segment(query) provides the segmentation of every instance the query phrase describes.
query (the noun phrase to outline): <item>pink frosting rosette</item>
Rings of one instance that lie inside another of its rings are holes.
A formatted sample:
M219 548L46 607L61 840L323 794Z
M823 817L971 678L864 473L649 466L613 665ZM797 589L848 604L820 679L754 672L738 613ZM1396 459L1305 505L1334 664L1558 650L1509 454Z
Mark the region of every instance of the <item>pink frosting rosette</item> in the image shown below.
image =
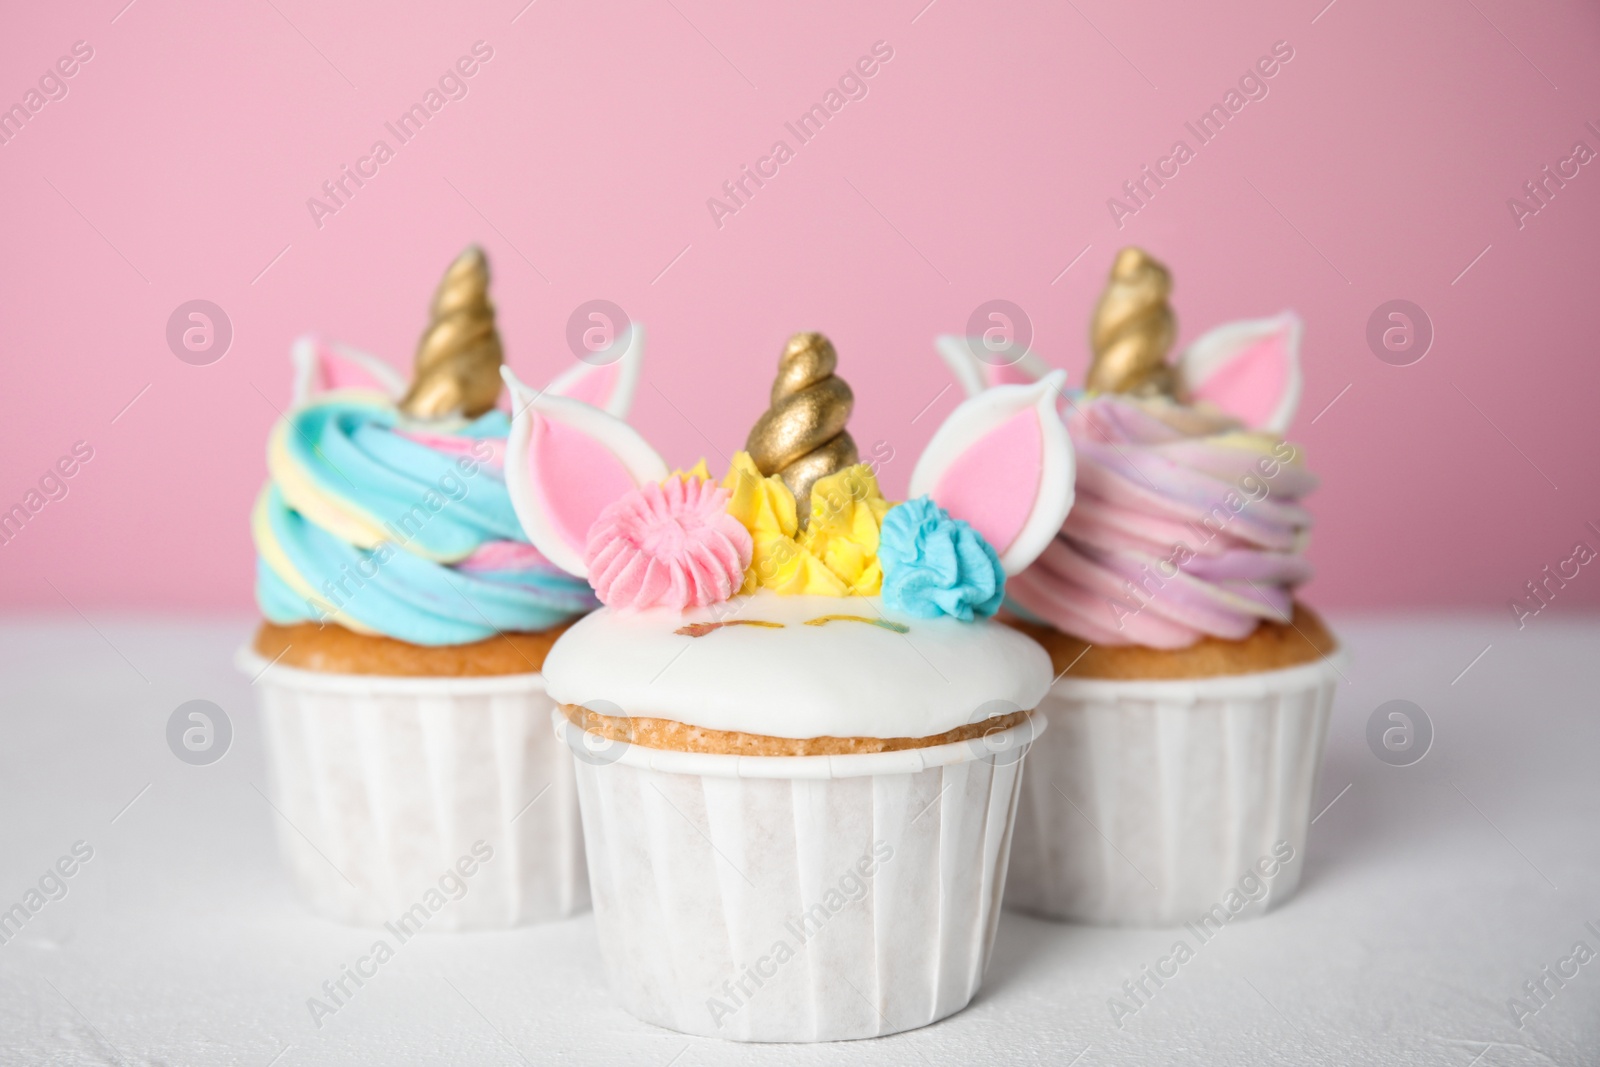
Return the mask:
M752 556L752 540L746 528L726 510L730 493L705 478L673 475L663 483L649 482L632 489L602 510L588 532L584 558L590 582L600 600L609 607L639 610L656 606L680 610L725 601L739 589Z

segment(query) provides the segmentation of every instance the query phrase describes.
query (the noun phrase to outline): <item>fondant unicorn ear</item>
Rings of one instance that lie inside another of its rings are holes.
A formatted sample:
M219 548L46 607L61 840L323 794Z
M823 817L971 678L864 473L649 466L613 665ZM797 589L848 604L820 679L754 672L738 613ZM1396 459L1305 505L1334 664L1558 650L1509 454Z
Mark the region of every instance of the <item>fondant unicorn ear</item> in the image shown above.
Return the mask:
M640 370L644 349L644 330L641 324L634 322L627 327L627 337L622 354L609 362L601 363L581 360L550 383L545 392L581 401L623 419L630 409Z
M396 399L405 391L406 385L400 373L381 359L358 350L341 345L325 343L315 337L307 336L296 339L291 350L291 359L294 370L291 406L299 407L320 393L340 389L360 389L375 390Z
M940 334L935 341L936 349L968 396L975 396L988 388L1006 384L1023 384L1039 381L1052 370L1041 358L1031 351L1025 352L1013 362L1002 364L981 359L976 353L986 348L983 339Z
M1279 434L1286 431L1298 405L1302 389L1299 352L1303 323L1291 310L1272 318L1228 323L1211 330L1193 342L1179 360L1180 371L1192 402L1204 401L1244 422L1248 427Z
M513 415L505 463L506 482L514 510L531 543L549 561L577 577L587 577L584 550L589 529L602 509L635 487L668 477L667 464L639 433L620 419L578 399L531 391L507 368L500 369L512 395Z
M1074 499L1075 462L1071 441L1055 405L1066 374L1056 370L1032 385L997 385L962 403L936 432L913 471L908 494L913 498L927 494L955 518L969 522L995 549L1007 574L1017 574L1046 549L1062 526Z

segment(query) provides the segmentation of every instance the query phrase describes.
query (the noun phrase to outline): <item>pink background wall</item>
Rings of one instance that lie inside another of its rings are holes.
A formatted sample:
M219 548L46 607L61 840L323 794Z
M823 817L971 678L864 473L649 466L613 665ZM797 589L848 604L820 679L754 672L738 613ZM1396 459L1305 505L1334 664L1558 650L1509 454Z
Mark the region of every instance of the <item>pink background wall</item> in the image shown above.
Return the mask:
M565 321L579 302L604 296L649 326L651 346L634 420L674 462L731 454L760 410L783 337L806 327L831 334L858 395L855 436L894 446L886 488L903 492L915 455L957 398L929 343L994 296L1015 301L1031 315L1038 350L1082 381L1087 317L1116 247L1139 242L1173 267L1182 342L1217 322L1295 308L1306 318L1306 395L1294 431L1321 473L1311 599L1328 606L1472 605L1496 610L1581 537L1600 548L1595 399L1600 382L1600 164L1590 164L1519 230L1506 201L1580 139L1600 151L1600 14L1577 0L1533 6L1497 0L1175 3L976 4L968 0L762 5L692 1L323 4L302 0L216 4L100 0L30 6L0 34L0 105L17 101L79 39L94 55L0 152L0 312L7 372L0 393L0 511L11 506L80 439L94 456L0 554L0 607L67 610L56 590L79 607L246 608L253 574L246 513L264 474L263 442L288 394L288 343L307 329L408 363L438 274L468 240L491 253L510 364L537 382L566 366ZM1119 232L1105 202L1185 131L1280 39L1295 58ZM1364 341L1368 314L1394 297L1422 305L1437 334L1427 358L1405 368L1380 363ZM217 302L234 324L231 351L209 367L180 363L164 341L168 315L194 297ZM894 55L813 142L800 146L784 129L880 39ZM384 129L480 39L494 55L414 140L400 147ZM738 214L715 226L705 201L783 137L796 155ZM305 200L383 137L396 154L339 213L314 225ZM1600 575L1581 574L1558 604L1600 604Z

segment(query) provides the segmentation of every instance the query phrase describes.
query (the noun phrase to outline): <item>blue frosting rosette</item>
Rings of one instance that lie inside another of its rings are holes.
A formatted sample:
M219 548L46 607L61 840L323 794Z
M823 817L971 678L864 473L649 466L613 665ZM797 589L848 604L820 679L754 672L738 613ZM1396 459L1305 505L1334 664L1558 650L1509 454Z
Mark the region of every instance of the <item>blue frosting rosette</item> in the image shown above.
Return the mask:
M1004 598L1005 573L994 548L967 522L953 518L927 495L895 506L886 513L881 524L877 554L883 570L882 598L887 606L916 617L931 618L944 615L967 621L995 614Z

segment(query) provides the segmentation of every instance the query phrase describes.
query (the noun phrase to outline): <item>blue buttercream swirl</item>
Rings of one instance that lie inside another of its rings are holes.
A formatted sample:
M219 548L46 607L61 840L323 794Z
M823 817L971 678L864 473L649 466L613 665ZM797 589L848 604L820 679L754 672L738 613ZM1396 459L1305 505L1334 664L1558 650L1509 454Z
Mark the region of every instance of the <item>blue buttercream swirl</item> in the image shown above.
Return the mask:
M333 392L295 410L275 430L268 450L271 479L258 500L252 524L258 553L256 595L263 614L273 623L336 622L354 630L431 646L470 643L502 632L545 630L598 606L587 583L556 568L529 550L494 455L510 428L506 414L497 410L448 431L420 425L441 447L404 436L402 416L390 402L375 395Z
M930 618L945 615L967 621L996 613L1004 597L1005 575L995 551L969 523L953 518L926 496L894 506L885 515L880 528L877 556L883 568L882 597L887 606L917 617Z

